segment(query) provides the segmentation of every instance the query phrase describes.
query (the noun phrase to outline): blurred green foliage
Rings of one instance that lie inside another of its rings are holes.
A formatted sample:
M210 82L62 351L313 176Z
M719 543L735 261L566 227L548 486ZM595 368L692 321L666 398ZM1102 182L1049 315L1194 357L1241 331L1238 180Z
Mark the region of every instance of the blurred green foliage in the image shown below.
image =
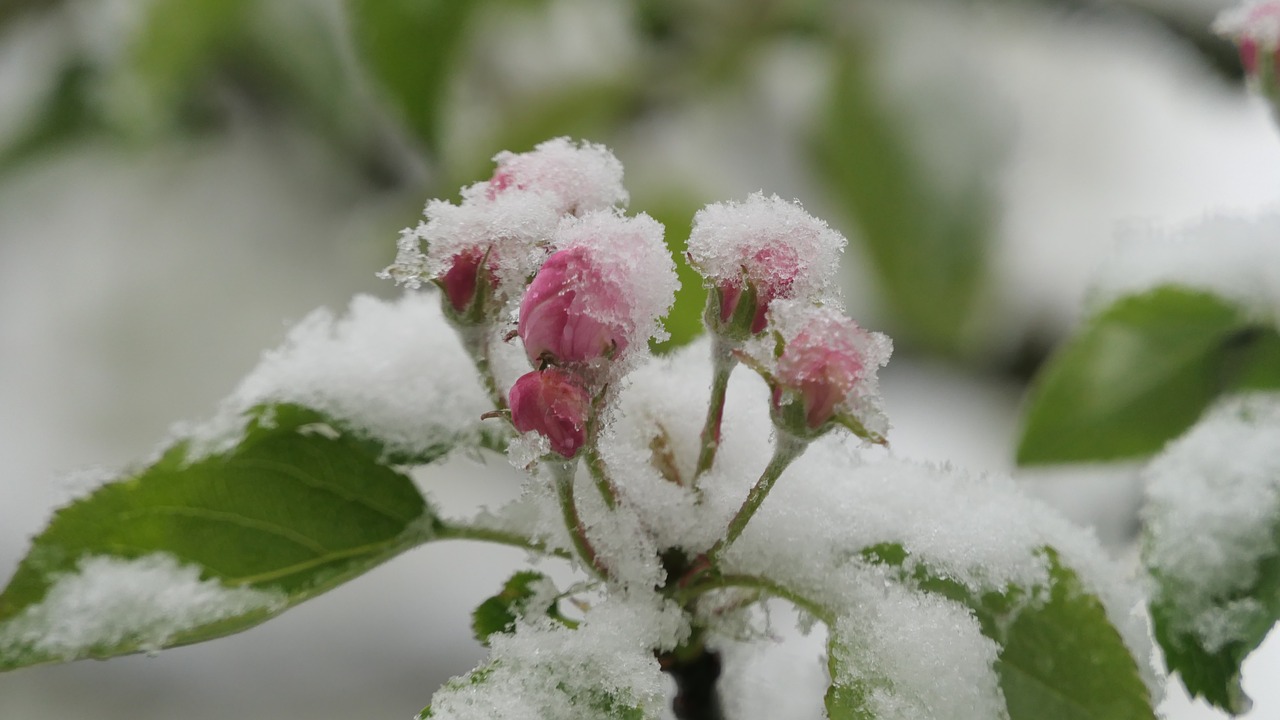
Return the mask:
M245 114L306 129L328 144L375 193L398 193L417 206L425 196L447 197L490 172L490 157L499 150L523 151L550 137L568 135L610 144L631 168L654 122L759 91L765 58L781 48L803 48L816 63L804 71L819 88L811 106L789 109L792 126L762 142L795 143L806 182L837 207L837 218L871 265L877 292L900 351L985 360L977 350L996 198L988 184L1000 158L964 174L963 187L937 188L908 110L887 100L877 82L877 39L885 33L884 3L817 0L638 0L606 4L549 0L160 0L141 4L17 0L0 5L0 30L31 21L65 26L65 53L24 130L0 139L0 172L12 171L40 154L86 136L108 136L135 144L179 134L215 133ZM632 209L654 213L671 229L676 256L692 211L706 199L726 199L695 179L677 178L668 190L647 188ZM697 332L701 289L686 289L671 320L672 346L689 340ZM622 59L582 57L580 47L596 42ZM624 27L616 39L597 21L607 12ZM510 28L521 23L540 38L531 43ZM84 26L93 26L111 42L85 37ZM1220 54L1222 47L1197 35L1192 40ZM1094 11L1099 3L1069 0L1071 7ZM408 224L401 216L388 219L388 229ZM513 63L504 56L522 48L526 54Z

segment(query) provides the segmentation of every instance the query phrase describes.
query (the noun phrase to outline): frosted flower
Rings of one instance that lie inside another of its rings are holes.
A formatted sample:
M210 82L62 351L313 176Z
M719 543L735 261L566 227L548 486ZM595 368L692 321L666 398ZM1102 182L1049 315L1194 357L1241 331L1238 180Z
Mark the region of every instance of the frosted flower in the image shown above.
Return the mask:
M455 315L490 318L504 304L512 288L521 288L544 258L559 221L555 203L547 196L535 193L508 193L494 199L469 200L457 205L438 200L429 201L424 212L426 220L415 228L402 231L395 263L380 274L414 290L424 282L434 282L442 288ZM471 307L478 301L483 307Z
M831 284L846 239L822 221L812 217L797 203L755 192L743 203L720 203L709 205L696 214L688 244L690 262L701 272L715 292L711 302L718 304L708 309L708 321L715 329L744 337L764 330L768 308L775 299L800 298L812 301L832 299Z
M491 201L514 190L539 193L552 199L558 213L579 215L591 211L626 205L630 197L622 184L623 166L605 146L588 142L576 144L562 137L540 143L533 151L519 154L504 151L493 157L498 166L490 181L467 188L463 196L482 195Z
M609 212L595 212L579 218L568 218L562 223L556 237L557 250L547 259L530 285L520 305L518 331L530 360L536 364L590 364L600 360L617 360L630 347L662 332L658 320L671 305L678 282L673 262L662 240L662 227L646 215L628 218Z
M1241 61L1248 76L1260 85L1264 94L1274 97L1277 91L1277 71L1280 67L1280 1L1274 0L1255 0L1220 13L1213 25L1213 31L1232 40L1238 47Z
M510 390L509 401L513 423L519 432L536 432L547 438L553 451L567 458L573 458L585 442L587 424L591 410L591 397L576 375L557 368L547 368L528 373L517 380Z
M776 303L770 317L775 329L774 338L758 340L748 348L748 361L767 378L772 391L772 413L777 426L799 437L813 437L838 424L846 426L861 438L882 443L889 426L880 406L877 372L888 361L892 348L890 339L883 334L868 332L836 310L798 301Z

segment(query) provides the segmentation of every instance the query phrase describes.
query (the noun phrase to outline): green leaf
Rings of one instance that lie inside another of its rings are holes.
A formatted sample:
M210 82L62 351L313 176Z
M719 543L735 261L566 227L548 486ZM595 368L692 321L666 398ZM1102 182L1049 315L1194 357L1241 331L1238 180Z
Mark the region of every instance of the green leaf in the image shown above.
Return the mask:
M1210 293L1173 286L1163 286L1142 294L1123 297L1091 319L1085 327L1050 359L1032 384L1016 459L1021 464L1117 460L1148 455L1188 428L1215 397L1223 391L1245 387L1280 387L1280 338L1274 328L1260 326L1241 309Z
M1280 523L1277 523L1275 551L1259 560L1256 580L1247 588L1217 599L1215 604L1222 609L1234 608L1239 611L1235 618L1241 628L1239 638L1212 650L1205 648L1199 636L1188 630L1191 625L1171 599L1180 591L1176 584L1157 574L1152 574L1160 588L1150 606L1155 638L1163 650L1168 671L1178 673L1191 697L1202 697L1215 706L1236 715L1248 712L1251 704L1241 685L1241 668L1244 661L1262 642L1280 619Z
M58 511L0 596L0 671L43 662L106 657L198 642L241 631L361 574L396 555L431 538L440 524L409 477L379 462L368 442L355 440L332 425L316 421L317 413L291 405L260 410L249 422L242 440L232 450L206 457L191 457L186 441L173 447L149 468L105 485Z
M399 114L407 129L431 152L439 151L442 105L460 50L464 45L471 18L484 2L451 0L348 0L347 4L357 46L371 74Z
M529 603L539 596L546 597L545 588L554 589L549 578L542 573L534 571L521 571L516 573L505 583L501 592L480 604L472 613L472 628L476 639L487 647L490 636L496 633L508 634L514 632L517 620L527 616L532 609L571 628L576 627L577 623L563 616L559 611L557 598L551 598L545 608L530 608Z
M824 114L812 139L812 158L818 171L855 225L898 328L893 331L895 339L943 354L962 353L970 341L973 314L986 269L987 245L992 223L992 191L980 177L968 179L962 190L944 193L903 130L905 124L887 108L874 85L871 66L863 51L853 48L841 54Z
M1148 690L1141 677L1138 665L1097 598L1085 590L1075 572L1061 563L1056 552L1047 547L1042 550L1049 569L1050 587L976 594L960 583L937 574L912 559L900 545L888 544L869 548L862 554L866 560L901 568L902 578L924 591L944 596L971 609L984 634L1001 646L996 668L1011 720L1133 720L1156 717ZM838 688L828 693L828 706L839 708L843 715L831 714L832 720L868 717L858 713L864 702L858 688Z

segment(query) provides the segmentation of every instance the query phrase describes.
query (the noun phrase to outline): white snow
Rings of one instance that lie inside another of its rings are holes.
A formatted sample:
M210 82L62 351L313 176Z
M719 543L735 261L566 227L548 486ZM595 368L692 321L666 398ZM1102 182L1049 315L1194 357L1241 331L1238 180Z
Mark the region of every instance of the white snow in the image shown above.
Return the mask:
M1258 578L1258 563L1277 552L1276 536L1280 507L1280 393L1258 393L1221 400L1192 429L1169 445L1144 471L1147 488L1145 559L1149 569L1171 590L1157 599L1173 608L1174 631L1195 634L1210 652L1231 641L1243 638L1249 624L1265 617L1264 608L1247 598L1229 603L1227 599L1248 589Z
M1250 215L1217 215L1170 231L1131 228L1122 238L1113 257L1099 271L1093 302L1094 307L1124 295L1138 293L1167 283L1211 292L1235 302L1261 320L1280 321L1280 233L1280 212L1274 211Z
M1280 4L1272 0L1250 0L1220 13L1213 23L1212 28L1214 32L1240 42L1246 40L1256 44L1261 52L1274 51L1280 44Z
M666 703L670 679L660 671L652 649L672 649L689 631L677 607L651 598L634 599L616 595L591 608L582 624L573 631L546 619L520 623L515 634L491 636L491 658L476 671L448 683L432 697L431 717L440 720L577 720L593 720L606 715L598 705L617 703L617 707L639 707L646 719L660 716Z
M155 553L131 560L108 556L87 556L78 561L78 572L59 576L40 603L30 607L0 627L0 647L6 654L28 652L69 661L98 648L134 647L149 652L163 648L175 635L207 624L256 611L279 611L288 604L285 594L245 588L228 588L214 579L201 580L199 567L183 564L167 553Z
M337 319L328 309L316 310L292 329L282 347L268 353L225 402L213 422L186 430L197 442L195 455L223 450L237 442L244 428L244 412L262 403L296 403L325 413L385 445L388 452L418 453L443 441L476 442L491 424L485 426L479 416L492 408L471 362L441 312L436 293L409 293L394 301L357 295L345 316Z
M757 282L787 289L781 296L803 298L810 301L837 301L833 279L847 240L823 221L808 215L798 201L786 201L776 195L767 197L758 191L743 202L712 203L697 212L688 242L688 250L693 265L715 286L725 281L735 282L745 273Z
M491 182L474 185L463 191L466 201L476 200L483 194L500 196L513 188L546 195L554 199L558 213L580 215L587 212L625 206L630 198L622 184L623 166L606 146L585 141L575 143L564 136L540 143L532 152L518 154L503 150L494 157L497 168Z

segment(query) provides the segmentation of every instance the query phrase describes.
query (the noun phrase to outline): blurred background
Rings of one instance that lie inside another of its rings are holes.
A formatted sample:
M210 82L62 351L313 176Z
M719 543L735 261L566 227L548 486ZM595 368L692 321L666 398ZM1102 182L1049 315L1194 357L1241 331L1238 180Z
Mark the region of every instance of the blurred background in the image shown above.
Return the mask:
M392 260L397 229L416 223L423 203L490 175L492 154L565 134L608 144L625 164L632 208L662 220L677 255L697 207L759 190L797 199L851 237L844 275L850 313L866 326L892 334L898 350L883 379L896 452L1014 476L1075 519L1094 526L1116 556L1132 563L1139 490L1132 465L1028 471L1012 467L1019 403L1034 370L1088 310L1090 279L1125 233L1187 224L1216 211L1247 215L1274 208L1280 188L1280 139L1265 107L1245 93L1233 48L1206 32L1221 0L474 0L0 0L0 533L0 577L10 573L52 510L108 473L148 455L175 421L204 418L291 324L317 305L342 309L353 293L396 294L373 274ZM461 544L426 546L246 634L158 655L31 669L0 675L0 719L131 718L339 720L412 717L444 678L471 668L482 653L469 632L469 612L525 560L518 551ZM513 496L520 478L503 463L458 459L419 478L440 505L460 513ZM1246 665L1245 686L1257 702L1252 718L1280 716L1280 647L1272 641ZM671 319L673 345L692 338L703 299L691 283ZM1163 707L1173 719L1222 717L1174 689Z

